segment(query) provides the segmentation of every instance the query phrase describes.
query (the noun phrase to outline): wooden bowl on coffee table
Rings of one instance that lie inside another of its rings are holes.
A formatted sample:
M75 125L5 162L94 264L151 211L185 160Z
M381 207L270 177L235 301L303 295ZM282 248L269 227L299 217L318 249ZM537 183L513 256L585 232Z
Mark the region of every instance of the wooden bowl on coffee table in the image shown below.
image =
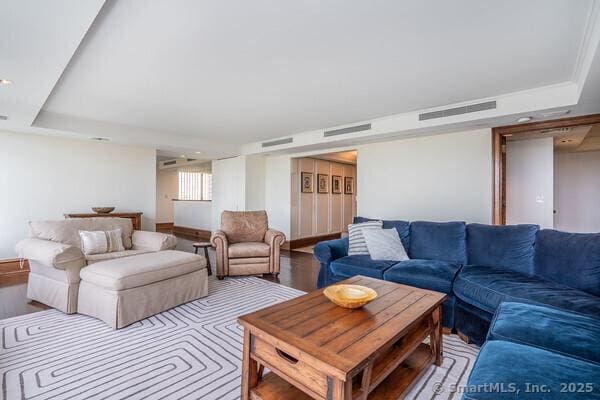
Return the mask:
M333 285L326 288L323 293L327 298L335 304L341 307L353 309L362 307L377 297L377 292L374 290L365 286L357 285L340 284L338 285Z

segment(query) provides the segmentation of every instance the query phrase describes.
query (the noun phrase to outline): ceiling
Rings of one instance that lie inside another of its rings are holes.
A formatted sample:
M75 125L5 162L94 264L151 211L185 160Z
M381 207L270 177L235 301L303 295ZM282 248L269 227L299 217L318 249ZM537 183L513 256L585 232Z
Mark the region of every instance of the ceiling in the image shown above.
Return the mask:
M355 150L347 150L349 151L344 151L329 153L315 155L311 155L311 158L321 159L324 160L344 163L353 164L357 164L357 158L358 152Z
M573 131L566 135L559 137L555 137L555 151L560 152L577 152L600 151L600 124L583 127L582 126L580 132L573 128Z
M551 129L547 129L523 132L514 134L507 136L507 141L533 140L531 139L553 138L555 151L563 153L568 152L577 152L600 151L600 124Z
M344 0L288 2L271 0L241 1L148 0L143 2L116 0L101 1L55 0L51 2L23 0L9 3L9 12L0 13L0 77L14 80L13 86L0 88L0 115L9 115L8 121L0 121L0 129L86 138L107 136L112 142L156 147L165 158L199 152L207 159L238 154L252 143L377 118L387 118L432 108L500 96L516 100L520 107L504 107L511 102L499 101L498 113L480 113L463 120L439 121L438 129L497 124L513 120L518 111L541 110L568 105L580 106L586 112L600 112L600 58L597 53L600 24L598 0L547 0L482 2L478 0L400 2L391 0L369 2ZM401 132L403 126L390 126L386 132ZM423 129L433 130L432 124L422 124ZM543 96L540 88L553 92Z
M47 1L19 0L19 1L1 1L0 24L0 79L12 80L13 85L0 85L0 114L9 117L0 127L14 127L12 121L16 121L24 126L30 126L45 102L78 46L100 10L104 2L100 0L90 0L86 1L74 0Z

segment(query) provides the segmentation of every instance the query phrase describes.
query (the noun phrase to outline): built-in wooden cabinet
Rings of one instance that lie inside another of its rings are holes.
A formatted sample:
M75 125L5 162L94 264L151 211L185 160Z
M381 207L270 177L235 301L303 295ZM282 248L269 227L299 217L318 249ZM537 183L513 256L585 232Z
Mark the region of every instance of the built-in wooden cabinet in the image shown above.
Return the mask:
M356 214L356 165L305 157L292 159L291 217L291 240L338 233L347 231L347 225L351 223L353 218ZM303 172L312 174L313 180L313 193L303 193L301 189L301 176ZM327 193L319 193L318 186L318 174L327 175L328 183ZM345 194L343 185L345 176L354 179L353 194ZM341 176L342 188L338 195L332 192L333 187L332 176Z

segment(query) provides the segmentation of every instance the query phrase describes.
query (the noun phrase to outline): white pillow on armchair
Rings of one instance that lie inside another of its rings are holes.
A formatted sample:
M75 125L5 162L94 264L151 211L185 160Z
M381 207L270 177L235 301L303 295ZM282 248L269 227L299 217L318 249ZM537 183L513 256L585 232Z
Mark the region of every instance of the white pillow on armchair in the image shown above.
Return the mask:
M122 233L121 229L113 229L115 230L103 231L86 231L80 230L79 233L81 240L81 250L85 255L89 255L124 251L125 249L122 239Z
M409 259L405 249L402 243L396 228L390 229L371 229L362 231L372 260L404 261Z

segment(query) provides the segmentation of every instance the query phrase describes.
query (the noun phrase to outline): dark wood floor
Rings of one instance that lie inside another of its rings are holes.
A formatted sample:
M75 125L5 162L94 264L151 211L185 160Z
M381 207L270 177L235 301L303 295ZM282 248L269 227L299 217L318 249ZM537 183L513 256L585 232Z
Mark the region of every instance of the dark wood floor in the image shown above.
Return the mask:
M281 262L281 269L278 283L307 292L316 289L316 282L318 273L319 265L312 255L307 253L297 252L282 251ZM28 302L26 295L26 278L18 282L3 282L0 276L0 319L2 319L47 309L45 305L34 302ZM183 237L178 237L178 241L177 250L193 252L192 241ZM215 273L215 256L214 251L209 250L209 256Z

